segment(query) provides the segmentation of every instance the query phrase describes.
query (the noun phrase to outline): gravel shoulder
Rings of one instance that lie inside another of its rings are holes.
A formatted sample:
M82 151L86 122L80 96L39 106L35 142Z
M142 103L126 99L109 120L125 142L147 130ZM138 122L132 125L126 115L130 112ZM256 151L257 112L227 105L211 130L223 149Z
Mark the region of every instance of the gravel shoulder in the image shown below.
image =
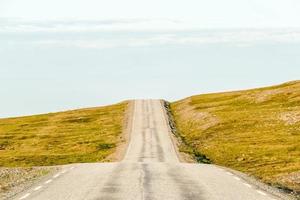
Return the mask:
M252 185L253 185L262 190L272 194L277 197L283 200L293 200L300 199L300 196L299 196L296 194L289 191L285 191L285 190L274 187L271 186L264 183L263 183L256 178L248 175L239 171L228 168L221 166L216 166L230 172L234 174Z
M123 160L124 157L129 144L130 138L130 133L132 129L132 125L134 108L134 101L128 101L123 122L123 127L121 136L117 146L115 152L108 156L105 161L112 162L119 162L119 161Z
M179 134L177 132L175 124L173 119L172 114L169 107L169 103L163 100L161 102L163 109L164 107L164 112L165 118L169 127L169 134L172 142L174 146L175 150L180 162L187 163L197 163L196 159L193 158L193 156L180 150L180 146L184 145Z
M7 168L1 167L0 170L0 199L6 200L23 191L42 179L46 176L49 176L58 171L61 167L57 166L52 166L54 167L33 167L19 168L21 167L15 168Z

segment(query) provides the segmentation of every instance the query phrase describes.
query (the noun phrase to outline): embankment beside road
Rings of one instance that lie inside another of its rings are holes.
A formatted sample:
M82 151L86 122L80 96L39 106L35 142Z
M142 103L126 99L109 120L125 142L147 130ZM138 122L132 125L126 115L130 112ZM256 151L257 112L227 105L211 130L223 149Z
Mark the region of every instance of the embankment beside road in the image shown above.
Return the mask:
M291 192L300 193L300 81L295 81L279 85L263 88L241 91L200 95L187 98L170 104L170 109L173 116L177 133L183 142L179 150L191 154L200 161L210 162L244 172L257 178L264 182Z

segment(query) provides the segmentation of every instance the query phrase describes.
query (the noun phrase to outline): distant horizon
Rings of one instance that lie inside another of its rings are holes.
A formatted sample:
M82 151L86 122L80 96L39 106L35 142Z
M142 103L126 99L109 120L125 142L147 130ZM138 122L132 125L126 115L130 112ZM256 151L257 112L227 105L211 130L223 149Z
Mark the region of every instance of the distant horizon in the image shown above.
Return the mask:
M250 88L276 84L298 79L300 72L299 68L300 64L299 54L300 50L300 42L286 41L285 37L294 38L281 34L267 37L272 39L266 43L266 38L259 39L261 33L253 33L253 37L249 37L243 33L236 33L240 36L230 37L231 33L219 33L211 32L205 33L201 32L191 33L186 32L173 35L164 34L139 34L133 39L129 38L124 34L115 33L112 38L111 34L98 33L95 37L107 38L98 42L91 36L71 34L73 38L69 41L63 38L71 35L63 33L59 36L39 33L35 34L8 35L0 34L0 53L2 57L0 61L0 84L6 87L1 87L0 117L17 116L56 111L92 106L105 105L131 98L161 98L172 100L203 93L218 92ZM46 42L36 41L40 38ZM130 36L136 34L129 32Z
M300 80L289 80L291 81L280 82L282 83L277 83L269 85L263 85L255 87L247 88L235 89L231 89L220 91L213 91L205 93L196 94L192 94L189 96L183 97L178 99L168 100L170 99L158 98L135 98L119 100L120 101L109 103L111 104L97 105L93 105L91 106L87 105L84 107L77 107L65 109L61 110L47 111L40 113L31 113L23 115L11 116L3 116L5 117L0 116L0 119L13 118L23 117L30 116L47 114L61 112L76 110L93 108L96 107L103 107L108 106L126 101L136 100L143 99L160 99L162 100L174 102L180 100L194 96L201 95L218 93L235 92L261 88L279 85L291 82L298 81Z
M54 112L92 106L106 105L132 98L161 98L173 100L204 93L230 91L265 86L300 79L300 23L300 2L296 0L238 0L218 1L192 0L187 3L179 0L152 1L130 0L124 1L112 0L108 1L94 0L87 1L81 0L40 0L0 0L0 117L21 116L39 113Z

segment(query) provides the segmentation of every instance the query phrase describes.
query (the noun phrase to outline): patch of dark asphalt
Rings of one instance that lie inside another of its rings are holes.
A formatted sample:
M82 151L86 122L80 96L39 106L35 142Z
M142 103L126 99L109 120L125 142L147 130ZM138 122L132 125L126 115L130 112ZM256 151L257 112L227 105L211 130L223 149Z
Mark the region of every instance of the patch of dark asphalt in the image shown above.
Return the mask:
M201 192L201 188L199 184L190 177L182 172L182 171L179 166L170 166L169 165L167 174L173 181L180 192L180 199L185 200L200 200L204 199L203 194L203 192Z
M146 141L146 137L145 135L146 133L144 128L142 132L141 131L142 137L142 147L140 152L140 156L138 160L139 162L143 162L145 157L146 149L147 142Z
M160 139L157 133L157 123L154 118L153 121L153 128L151 129L152 133L154 136L157 143L156 148L156 149L158 156L158 161L160 162L164 162L165 160L164 153ZM151 106L151 113L154 113L155 112L153 106Z
M165 160L163 148L162 148L160 139L157 133L157 130L155 129L151 129L151 134L155 136L154 137L156 141L156 149L159 163L160 162L164 162Z
M143 195L142 195L144 200L151 200L152 195L151 186L151 179L152 175L150 170L149 169L149 165L148 165L144 163L141 167L142 167L143 178L142 183L143 183L142 185Z
M119 194L117 193L121 191L122 184L121 186L121 181L122 174L123 174L127 171L128 167L128 165L121 163L119 163L114 169L106 182L105 182L103 187L100 193L101 194L100 198L97 198L97 200L118 199L113 195Z

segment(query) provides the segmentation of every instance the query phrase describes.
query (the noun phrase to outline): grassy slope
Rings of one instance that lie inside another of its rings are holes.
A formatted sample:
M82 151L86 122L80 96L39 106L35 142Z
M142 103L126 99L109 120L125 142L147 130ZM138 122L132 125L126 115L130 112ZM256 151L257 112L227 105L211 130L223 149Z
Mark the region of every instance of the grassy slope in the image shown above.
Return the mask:
M300 82L290 82L282 85L271 87L242 91L194 96L171 104L171 108L178 131L181 136L190 149L182 146L182 151L190 151L199 154L204 154L214 163L239 170L255 176L268 183L278 186L286 187L300 192Z
M0 166L13 167L52 165L82 162L92 162L103 161L106 157L114 152L117 143L121 141L121 136L123 121L127 103L122 103L110 106L76 110L71 111L15 118L0 119Z

